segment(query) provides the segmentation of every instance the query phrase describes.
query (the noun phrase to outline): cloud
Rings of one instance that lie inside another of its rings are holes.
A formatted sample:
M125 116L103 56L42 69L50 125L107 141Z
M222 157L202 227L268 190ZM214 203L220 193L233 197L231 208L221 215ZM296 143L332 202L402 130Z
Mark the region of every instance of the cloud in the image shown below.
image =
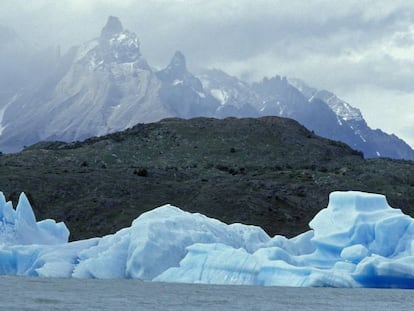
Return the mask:
M24 0L3 0L0 5L7 8L1 12L8 12L14 8L14 14L3 14L1 21L13 20L16 27L21 23L34 25L35 30L47 32L51 42L58 40L71 42L89 39L104 23L107 15L118 15L127 27L138 33L150 53L158 61L165 58L167 53L172 54L176 48L183 50L194 63L209 62L219 59L235 61L255 57L260 54L272 51L280 58L292 60L305 56L310 53L323 56L334 56L346 49L358 51L396 31L412 21L407 5L400 1L389 2L385 1L348 1L341 3L334 1L314 1L259 0L254 2L243 0L211 0L207 1L195 0L180 1L176 0L143 0L139 1L125 0L121 1L107 0L40 0L28 2Z

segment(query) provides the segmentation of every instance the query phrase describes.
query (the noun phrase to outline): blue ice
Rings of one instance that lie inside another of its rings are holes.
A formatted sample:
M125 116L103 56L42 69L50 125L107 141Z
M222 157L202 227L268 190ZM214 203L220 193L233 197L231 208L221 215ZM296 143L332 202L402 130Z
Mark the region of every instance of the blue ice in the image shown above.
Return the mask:
M384 195L350 191L330 193L328 206L320 211L309 224L310 230L291 239L281 236L270 237L259 227L240 224L228 225L200 214L192 214L170 205L165 205L143 214L133 221L132 225L111 235L68 243L69 232L65 225L51 220L36 221L33 211L25 195L21 195L15 210L0 192L0 274L46 277L101 278L103 279L128 278L169 282L278 286L376 287L414 288L414 220L397 209L390 208Z

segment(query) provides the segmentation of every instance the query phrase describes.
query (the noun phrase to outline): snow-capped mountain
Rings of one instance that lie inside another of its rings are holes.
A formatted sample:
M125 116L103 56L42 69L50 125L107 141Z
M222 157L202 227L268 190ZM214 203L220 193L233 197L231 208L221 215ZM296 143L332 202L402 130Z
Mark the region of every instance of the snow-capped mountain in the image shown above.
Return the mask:
M96 135L100 135L130 127L139 122L150 122L172 115L161 105L158 94L161 87L161 82L152 71L145 60L141 55L137 35L124 29L116 17L110 17L99 37L80 46L73 48L64 56L60 58L59 64L53 74L48 77L39 88L25 92L16 99L4 112L2 125L4 129L0 138L0 146L4 152L19 150L24 146L42 140L79 140Z
M255 117L259 116L257 109L251 105L258 101L257 95L251 88L249 84L229 75L222 71L217 69L210 69L202 72L199 76L205 90L215 98L220 104L216 110L215 116L221 118L234 116L243 117Z
M0 100L0 151L5 152L19 151L25 146L43 140L56 140L73 141L126 129L138 123L148 123L168 117L188 118L201 116L222 118L227 117L253 117L273 115L295 119L317 134L329 138L342 141L363 152L368 157L384 156L394 158L414 159L414 151L404 142L397 137L369 128L359 111L330 92L315 89L298 80L277 76L250 84L219 70L207 70L196 76L187 69L185 56L180 52L176 52L167 67L158 71L153 69L141 54L140 42L136 34L123 28L118 18L110 16L99 37L69 50L65 55L60 55L59 49L33 53L29 61L23 62L18 53L8 53L10 60L14 54L15 59L8 68L19 68L18 63L23 63L25 82L16 79L12 87L1 89ZM0 52L22 50L13 32L0 27L0 40L6 42ZM0 78L8 81L6 75L0 74Z
M160 71L154 71L140 53L140 43L136 34L124 29L118 18L110 16L99 37L70 50L66 55L62 56L52 72L37 88L24 90L7 102L3 102L0 108L1 124L0 147L3 152L12 152L41 140L62 140L66 141L79 140L128 128L138 123L151 122L168 117L179 117L188 118L201 115L213 117L219 104L214 98L204 92L201 82L187 70L185 58L182 53L177 52L167 67Z
M341 120L349 122L364 122L364 120L360 110L352 106L339 98L334 94L328 91L324 90L318 90L309 86L304 82L298 79L289 79L289 83L295 87L307 98L309 102L315 99L319 99L325 102L338 117Z
M249 84L218 70L209 70L200 74L205 90L217 98L223 105L236 102L240 105L247 104L257 111L249 116L258 116L273 115L295 119L320 136L344 142L353 148L363 152L366 157L385 157L414 160L414 151L405 142L394 135L390 135L378 130L370 129L359 110L339 98L333 93L323 90L318 90L309 86L301 80L277 76L270 78L265 78L259 82Z
M334 112L337 118L337 123L343 128L350 128L354 135L345 135L339 139L334 135L329 135L329 133L321 133L322 136L343 141L355 149L363 151L366 157L387 157L394 158L413 159L413 151L410 146L396 136L387 134L378 129L374 130L369 127L363 117L359 109L353 107L348 103L339 98L334 94L325 90L319 90L307 86L304 82L297 79L291 79L288 81L303 93L310 103L316 100L322 100Z

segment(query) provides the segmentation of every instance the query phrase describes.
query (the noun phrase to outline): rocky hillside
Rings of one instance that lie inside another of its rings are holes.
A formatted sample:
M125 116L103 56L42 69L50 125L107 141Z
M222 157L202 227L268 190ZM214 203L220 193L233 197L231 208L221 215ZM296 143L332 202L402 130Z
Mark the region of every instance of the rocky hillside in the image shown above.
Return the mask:
M316 136L294 120L275 117L265 117L256 119L241 119L229 118L224 120L201 118L187 120L177 119L166 119L157 123L139 124L125 131L76 143L53 142L38 143L19 153L0 156L0 190L15 203L20 192L26 192L39 219L52 218L65 221L72 233L72 239L77 239L107 234L129 225L131 221L145 211L166 203L171 203L191 212L199 212L222 220L228 223L237 222L260 225L270 234L295 235L306 230L309 221L321 208L326 207L329 193L335 190L359 190L382 193L388 196L390 204L414 216L414 162L388 159L376 159L364 160L360 152L354 151L345 144Z

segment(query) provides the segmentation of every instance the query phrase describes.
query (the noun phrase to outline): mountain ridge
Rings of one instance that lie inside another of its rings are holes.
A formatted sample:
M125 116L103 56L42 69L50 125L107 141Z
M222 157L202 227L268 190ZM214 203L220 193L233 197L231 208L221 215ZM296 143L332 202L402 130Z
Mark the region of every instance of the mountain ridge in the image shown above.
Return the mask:
M56 140L73 141L101 135L126 129L138 123L154 122L169 117L189 118L201 116L222 118L229 117L255 117L271 115L293 118L317 134L332 139L343 141L355 149L363 151L366 157L382 157L401 158L414 160L414 151L403 141L397 137L369 127L358 110L329 92L314 89L297 80L276 76L250 84L216 69L196 75L187 70L185 55L178 50L163 70L153 70L141 53L139 40L136 34L124 28L118 18L110 16L98 37L70 50L64 55L50 61L51 72L30 85L0 101L1 123L0 150L5 153L18 151L24 147L43 140Z

